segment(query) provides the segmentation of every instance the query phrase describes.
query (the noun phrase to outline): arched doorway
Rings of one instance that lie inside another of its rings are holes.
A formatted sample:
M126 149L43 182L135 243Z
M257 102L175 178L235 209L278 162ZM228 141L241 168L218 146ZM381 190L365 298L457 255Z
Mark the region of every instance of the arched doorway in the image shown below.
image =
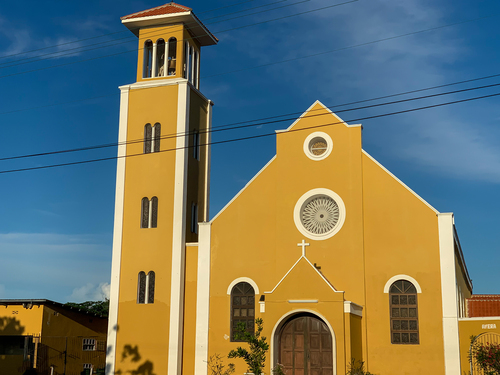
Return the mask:
M286 375L333 375L333 358L332 335L327 325L319 318L313 314L305 313L301 313L292 317L292 318L285 322L278 334L278 363L283 364Z

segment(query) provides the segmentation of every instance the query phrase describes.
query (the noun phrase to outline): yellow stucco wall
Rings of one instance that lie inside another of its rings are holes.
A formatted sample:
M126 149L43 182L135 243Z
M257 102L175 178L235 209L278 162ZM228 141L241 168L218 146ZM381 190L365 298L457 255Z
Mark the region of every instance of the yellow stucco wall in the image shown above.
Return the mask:
M197 286L198 254L198 246L187 246L186 251L185 291L184 317L183 344L183 355L182 374L194 374L194 359L196 347L196 310Z
M120 278L120 289L118 317L117 356L116 370L136 370L138 365L127 358L121 362L122 354L128 353L133 348L143 355L141 363L148 361L153 364L154 371L166 372L168 345L170 306L171 259L173 212L175 152L164 152L143 154L144 125L160 123L162 137L159 150L175 149L176 137L163 138L164 135L177 134L177 113L178 85L173 85L154 88L131 90L129 99L127 139L127 155L140 155L126 158L122 254ZM155 304L137 304L137 284L139 271L143 271L147 274L151 270L155 272ZM141 201L144 196L150 198L154 196L158 197L158 221L157 228L141 228ZM129 327L120 332L120 325Z
M226 353L236 345L225 338L229 333L229 297L226 291L231 282L239 277L250 277L258 286L262 295L264 291L271 291L302 254L297 244L304 238L311 245L306 248L307 259L321 267L321 271L337 290L345 291L345 298L364 306L363 263L361 138L361 127L347 127L343 123L313 130L325 132L332 138L334 146L330 156L324 160L312 161L302 151L305 139L312 131L305 128L341 121L319 105L312 108L312 113L319 116L302 118L294 126L292 131L277 134L277 156L237 198L212 223L210 325L209 347L210 353ZM257 316L263 316L266 336L271 337L273 327L277 325L285 314L295 309L305 308L317 312L334 329L332 333L336 339L336 362L339 373L345 370L343 297L335 302L320 291L319 285L326 284L322 279L304 278L295 270L285 278L293 281L290 287L280 286L284 297L273 302L266 302L266 312ZM307 239L296 228L293 217L294 206L302 195L317 187L331 189L342 197L346 207L346 219L342 229L334 236L326 240L316 241ZM292 305L286 301L301 293L300 288L307 288L308 298L323 301L317 304L304 306ZM266 297L266 301L276 298L274 294ZM337 303L338 307L330 308L329 303Z
M431 369L436 374L444 373L444 369L441 284L437 217L435 212L366 155L363 159L364 183L364 225L367 305L365 312L368 336L368 369L374 373L393 374L425 374ZM418 305L419 345L391 345L390 326L389 295L384 293L384 287L390 278L399 274L407 275L415 279L423 290L417 295ZM427 366L415 366L415 358L425 362Z
M24 308L19 305L8 305L6 306L0 306L0 335L4 336L35 335L39 336L41 332L43 312L43 305L36 305L29 309ZM24 355L0 355L0 363L1 373L10 374L22 374Z

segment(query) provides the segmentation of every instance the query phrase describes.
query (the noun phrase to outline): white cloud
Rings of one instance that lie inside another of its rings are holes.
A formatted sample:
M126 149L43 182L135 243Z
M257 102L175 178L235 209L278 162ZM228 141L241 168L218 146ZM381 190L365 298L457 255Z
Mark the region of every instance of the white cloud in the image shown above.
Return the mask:
M101 283L97 285L89 283L81 287L75 288L72 293L68 298L69 301L78 303L88 301L99 301L105 299L109 299L110 285L109 283Z

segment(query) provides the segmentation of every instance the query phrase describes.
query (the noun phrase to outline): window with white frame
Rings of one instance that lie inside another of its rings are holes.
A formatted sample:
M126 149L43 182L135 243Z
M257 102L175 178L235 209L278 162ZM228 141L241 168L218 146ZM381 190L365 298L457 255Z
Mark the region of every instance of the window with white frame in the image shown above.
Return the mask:
M143 76L144 78L148 78L152 77L152 73L153 55L153 43L151 40L147 40L144 44L144 49L143 51L144 55Z
M96 349L96 340L94 339L88 338L84 338L82 344L82 350L85 351L95 351Z
M155 281L155 271L149 271L147 275L144 271L140 271L138 275L138 281L137 304L150 304L154 303Z
M174 76L176 73L176 56L177 42L176 38L172 37L167 42L162 38L160 38L154 42L150 40L145 41L144 48L143 77L146 78L159 77Z
M155 196L150 199L146 197L142 198L141 205L141 228L157 228L158 206L158 198Z
M153 127L149 123L144 126L144 153L160 152L161 128L161 123L156 123Z

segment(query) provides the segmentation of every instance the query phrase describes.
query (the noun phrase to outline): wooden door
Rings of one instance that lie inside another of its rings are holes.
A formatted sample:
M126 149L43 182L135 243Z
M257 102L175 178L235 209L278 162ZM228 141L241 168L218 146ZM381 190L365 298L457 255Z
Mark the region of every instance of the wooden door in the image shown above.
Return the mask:
M302 315L289 320L283 327L280 335L279 344L279 358L278 362L283 365L286 375L333 375L333 363L332 336L326 324L319 319L311 315Z

